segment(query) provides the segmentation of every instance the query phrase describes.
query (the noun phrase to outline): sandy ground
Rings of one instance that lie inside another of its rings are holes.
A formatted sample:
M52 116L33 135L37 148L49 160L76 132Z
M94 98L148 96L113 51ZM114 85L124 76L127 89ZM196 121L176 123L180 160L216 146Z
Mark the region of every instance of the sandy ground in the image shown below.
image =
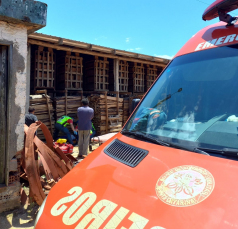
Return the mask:
M0 214L0 229L15 229L19 228L24 229L32 229L34 228L34 224L38 209L39 209L38 205L37 205L33 203L27 206L22 206L18 209L13 210L6 212ZM77 157L78 153L78 147L74 147L74 151L72 155L75 157ZM98 146L98 144L97 144L93 146L93 150L95 150ZM91 153L90 150L89 153Z

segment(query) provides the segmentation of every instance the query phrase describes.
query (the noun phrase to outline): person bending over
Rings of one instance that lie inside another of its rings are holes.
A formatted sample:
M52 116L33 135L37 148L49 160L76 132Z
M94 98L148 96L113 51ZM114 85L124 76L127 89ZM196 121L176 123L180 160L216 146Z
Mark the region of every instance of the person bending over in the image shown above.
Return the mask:
M73 145L73 143L70 132L67 127L69 124L71 128L75 135L77 132L74 127L73 122L73 118L72 118L68 116L63 116L56 122L55 126L54 137L53 137L55 141L59 138L58 137L59 132L64 132L62 133L66 134L68 142Z

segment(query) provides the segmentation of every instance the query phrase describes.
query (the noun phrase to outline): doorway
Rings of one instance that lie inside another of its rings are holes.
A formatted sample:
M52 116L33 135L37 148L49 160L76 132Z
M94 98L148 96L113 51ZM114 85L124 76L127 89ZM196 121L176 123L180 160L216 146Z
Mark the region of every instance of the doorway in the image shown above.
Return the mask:
M7 125L7 108L8 82L8 46L0 45L0 184L4 184L6 175L5 173L6 167L6 155Z

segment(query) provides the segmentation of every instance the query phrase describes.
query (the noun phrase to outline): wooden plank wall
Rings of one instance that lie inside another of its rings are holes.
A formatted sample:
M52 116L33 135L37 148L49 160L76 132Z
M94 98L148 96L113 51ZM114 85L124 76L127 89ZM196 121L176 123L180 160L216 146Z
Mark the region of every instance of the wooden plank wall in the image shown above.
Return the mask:
M138 93L144 93L145 89L144 87L145 69L143 64L141 63L130 63L129 66L129 92Z
M49 48L48 49L40 46L38 46L38 49L33 49L32 64L31 91L35 91L38 89L55 89L55 71L56 61L55 54L53 51L53 49Z
M86 93L96 110L97 118L96 124L98 133L102 134L113 131L118 131L129 117L129 109L133 98L142 98L146 90L148 90L162 69L158 66L122 60L117 61L119 88L119 92L113 92L114 88L114 67L113 60L105 57L92 56L85 54L61 51L57 51L50 48L46 48L35 45L32 49L32 65L31 84L32 92L42 88L53 91L51 99L54 100L54 105L55 113L54 117L56 119L66 114L77 118L77 107L81 106L81 101L84 91L88 91L101 93L100 97ZM66 90L66 94L60 97L55 97L55 91ZM50 120L45 120L48 126L54 128L54 118L50 126ZM43 112L43 120L51 113ZM77 93L81 90L82 96L70 93L69 91ZM132 96L127 95L132 92ZM114 117L118 115L120 117Z
M128 92L128 83L129 78L128 76L129 72L128 67L129 69L129 65L127 61L120 60L119 63L119 91L122 92Z
M145 84L145 91L147 91L149 89L156 79L158 75L158 67L153 65L146 65L146 69Z
M95 56L93 59L86 62L85 63L85 78L84 76L85 84L84 82L85 87L84 90L89 91L108 91L109 89L109 62L106 57L102 59Z
M63 52L58 52L57 59L57 82L56 89L59 90L66 90L64 89L71 90L83 90L83 58L79 56L79 53Z

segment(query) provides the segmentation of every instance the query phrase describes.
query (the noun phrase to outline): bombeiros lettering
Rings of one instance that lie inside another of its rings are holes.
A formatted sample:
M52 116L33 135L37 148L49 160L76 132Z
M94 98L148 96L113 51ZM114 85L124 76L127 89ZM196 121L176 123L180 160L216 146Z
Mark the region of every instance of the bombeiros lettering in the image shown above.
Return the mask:
M233 41L238 41L238 35L236 34L232 34L230 35L221 37L207 41L205 41L199 44L198 45L195 50L196 51L202 50L208 48L215 46L219 46L220 45L235 42Z
M62 222L66 225L71 225L75 224L75 229L82 229L86 228L91 229L98 229L107 221L106 225L102 228L107 229L117 228L125 219L131 221L131 226L127 228L120 226L120 229L143 229L148 225L149 220L144 217L121 206L121 207L111 201L105 199L97 201L97 195L92 192L83 193L83 189L80 187L73 187L67 192L69 195L59 200L51 209L51 214L56 217L62 215ZM156 184L156 193L159 199L166 204L175 207L189 207L200 203L210 196L214 188L215 184L214 178L210 172L202 167L191 165L183 165L171 169L164 173L159 179ZM223 42L234 39L235 35L230 35L229 38L221 37L218 42ZM149 229L166 229L159 226L155 226ZM87 213L90 208L92 210ZM213 41L214 43L218 41Z
M51 210L51 214L54 216L57 216L63 213L67 208L67 206L63 205L70 202L71 202L78 198L82 192L82 188L80 187L74 187L68 191L68 194L72 194L71 196L65 197L61 199L55 204Z
M84 193L81 187L73 187L67 192L69 196L64 197L57 202L51 209L51 214L56 217L62 215L62 222L66 225L71 225L75 224L75 229L82 229L86 228L91 229L99 229L106 220L109 219L106 225L102 229L108 229L117 228L121 222L125 219L132 221L129 229L144 229L148 223L150 221L144 217L137 214L121 206L112 216L113 211L119 206L117 204L105 199L99 201L95 203L97 198L96 194L92 192L88 192ZM159 226L155 226L149 229L166 229ZM85 215L85 214L92 206L91 212ZM119 229L127 229L121 225ZM64 204L71 203L73 204L67 206Z
M95 194L91 192L87 192L80 196L65 213L63 219L63 223L66 225L72 225L78 221L78 219L82 217L88 209L92 206L96 199L96 194ZM81 205L83 206L77 210L78 206L82 206Z

